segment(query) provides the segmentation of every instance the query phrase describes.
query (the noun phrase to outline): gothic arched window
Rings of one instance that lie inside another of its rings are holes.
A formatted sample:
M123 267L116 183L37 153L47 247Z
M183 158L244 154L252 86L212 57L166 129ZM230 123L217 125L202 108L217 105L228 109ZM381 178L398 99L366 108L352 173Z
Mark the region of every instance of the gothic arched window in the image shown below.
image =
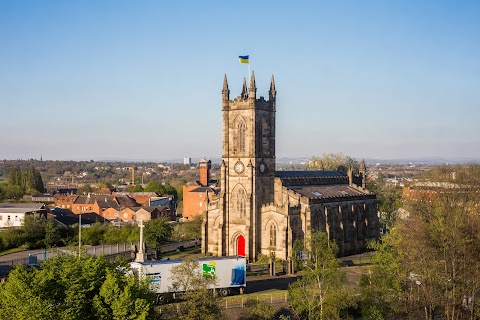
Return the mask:
M237 213L239 218L244 218L246 215L246 193L244 189L240 187L236 193L236 207Z
M276 247L276 228L275 224L272 223L270 227L270 247Z
M237 148L237 152L245 152L246 148L245 136L246 134L246 125L244 121L242 120L237 123L237 133L236 137L237 139L236 144Z

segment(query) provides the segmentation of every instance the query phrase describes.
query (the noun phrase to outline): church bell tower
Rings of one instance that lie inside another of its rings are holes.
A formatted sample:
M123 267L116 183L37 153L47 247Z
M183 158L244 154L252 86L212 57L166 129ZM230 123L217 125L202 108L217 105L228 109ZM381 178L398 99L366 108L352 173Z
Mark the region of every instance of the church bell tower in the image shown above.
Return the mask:
M238 255L247 256L249 260L255 260L261 249L260 241L262 220L261 213L261 206L273 202L274 192L275 154L275 127L276 93L273 75L271 80L268 101L263 97L257 98L256 94L257 90L254 73L252 72L248 87L244 78L241 94L233 100L231 100L226 74L224 80L222 94L223 141L221 171L220 209L222 217L221 230L221 248L218 254L227 255Z

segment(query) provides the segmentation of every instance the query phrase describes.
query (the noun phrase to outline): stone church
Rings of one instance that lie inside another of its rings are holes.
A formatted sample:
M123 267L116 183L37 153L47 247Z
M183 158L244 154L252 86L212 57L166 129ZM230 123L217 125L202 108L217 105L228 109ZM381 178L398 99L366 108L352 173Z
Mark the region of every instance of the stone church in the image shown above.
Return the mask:
M222 93L223 141L220 183L220 191L207 197L208 201L206 210L203 214L202 237L202 253L206 255L237 255L246 256L249 261L256 260L260 254L265 255L275 254L277 258L286 259L292 256L293 243L299 239L307 239L313 229L326 232L331 240L338 244L341 256L362 252L368 240L379 238L379 227L376 196L365 189L365 163L361 162L359 172L354 173L352 167L344 172L339 170L331 171L324 170L310 171L275 171L275 131L276 95L274 77L272 77L267 101L263 96L257 99L254 73L252 72L248 88L245 78L240 96L230 101L230 92L225 75Z

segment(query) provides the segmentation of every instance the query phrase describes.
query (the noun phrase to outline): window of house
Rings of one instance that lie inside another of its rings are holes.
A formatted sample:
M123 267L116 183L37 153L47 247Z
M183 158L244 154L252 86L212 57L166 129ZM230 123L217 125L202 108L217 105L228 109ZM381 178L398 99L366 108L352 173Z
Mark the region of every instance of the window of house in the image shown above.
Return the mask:
M202 202L199 202L199 206L202 207Z
M3 220L3 216L1 214L0 216L0 220Z
M15 219L15 221L18 221L18 216L16 214Z
M272 247L276 247L276 226L272 223L270 227L270 246Z

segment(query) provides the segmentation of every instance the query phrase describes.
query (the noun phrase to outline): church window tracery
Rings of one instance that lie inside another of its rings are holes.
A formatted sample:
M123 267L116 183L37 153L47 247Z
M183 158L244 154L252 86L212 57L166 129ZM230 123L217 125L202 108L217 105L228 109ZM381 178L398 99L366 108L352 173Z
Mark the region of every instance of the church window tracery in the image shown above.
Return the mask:
M237 148L236 148L238 152L245 152L246 150L246 125L244 121L242 120L241 120L237 122L237 126L236 145Z
M270 247L276 247L276 227L274 223L272 223L270 227Z
M236 208L237 214L239 218L244 218L246 215L246 193L244 189L243 188L239 188L236 192L235 198L236 202Z

